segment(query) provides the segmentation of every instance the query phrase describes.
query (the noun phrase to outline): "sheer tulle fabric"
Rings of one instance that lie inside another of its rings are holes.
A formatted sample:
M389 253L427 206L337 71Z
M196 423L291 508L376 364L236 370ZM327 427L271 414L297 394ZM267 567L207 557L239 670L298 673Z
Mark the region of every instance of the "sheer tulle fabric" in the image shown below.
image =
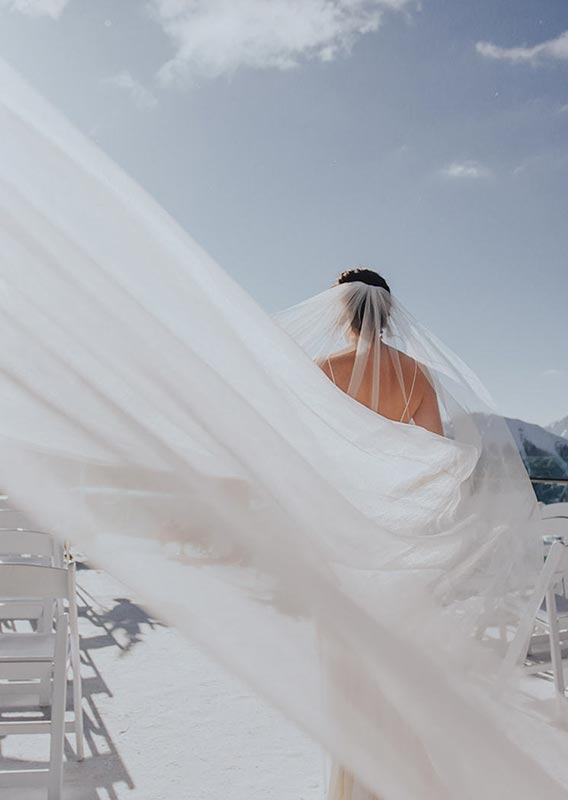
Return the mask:
M549 726L492 699L488 687L497 659L490 647L497 619L514 622L516 608L529 584L532 564L530 488L498 418L488 417L482 426L457 398L472 382L431 338L414 342L412 352L437 380L457 385L446 399L460 409L452 418L454 440L384 419L336 389L298 344L263 313L153 201L34 93L6 65L1 65L0 148L0 438L0 486L40 524L52 526L138 592L155 612L195 638L316 739L368 789L385 800L565 797L565 744ZM539 747L562 755L553 778Z

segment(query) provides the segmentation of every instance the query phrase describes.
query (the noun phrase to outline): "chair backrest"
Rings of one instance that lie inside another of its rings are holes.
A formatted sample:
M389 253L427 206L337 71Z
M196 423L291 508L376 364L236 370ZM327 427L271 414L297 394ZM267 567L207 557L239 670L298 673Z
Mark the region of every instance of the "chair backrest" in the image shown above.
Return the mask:
M556 537L564 539L568 544L568 517L556 517L542 520L540 525L541 533L544 537Z
M560 503L555 503L541 506L541 515L542 519L564 518L568 518L568 502L564 502Z
M56 543L50 534L34 531L12 530L0 530L0 560L2 556L11 555L44 556L56 558Z
M69 599L71 594L70 583L70 571L65 568L35 565L7 564L0 563L0 597L13 599L34 597L38 598Z
M7 508L0 508L0 528L7 528L12 529L16 528L25 529L37 529L37 527L23 511Z

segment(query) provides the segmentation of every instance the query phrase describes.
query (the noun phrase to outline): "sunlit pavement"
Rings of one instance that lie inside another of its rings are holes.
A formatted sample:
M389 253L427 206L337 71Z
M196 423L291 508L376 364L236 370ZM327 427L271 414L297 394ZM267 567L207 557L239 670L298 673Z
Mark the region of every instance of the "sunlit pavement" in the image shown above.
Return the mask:
M78 573L86 744L86 760L79 764L74 757L74 735L67 734L63 800L302 800L322 800L324 764L319 748L193 645L172 629L151 618L117 582L101 571L82 567ZM1 768L28 768L47 758L50 739L47 735L0 737ZM39 800L46 797L46 791L38 789L0 789L0 800Z

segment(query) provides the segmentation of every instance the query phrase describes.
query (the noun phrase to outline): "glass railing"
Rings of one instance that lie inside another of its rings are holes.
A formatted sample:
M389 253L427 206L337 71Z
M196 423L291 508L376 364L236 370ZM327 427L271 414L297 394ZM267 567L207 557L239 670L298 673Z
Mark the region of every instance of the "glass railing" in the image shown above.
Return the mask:
M561 502L568 502L568 478L553 478L530 475L530 479L532 483L537 499L545 504L549 504Z

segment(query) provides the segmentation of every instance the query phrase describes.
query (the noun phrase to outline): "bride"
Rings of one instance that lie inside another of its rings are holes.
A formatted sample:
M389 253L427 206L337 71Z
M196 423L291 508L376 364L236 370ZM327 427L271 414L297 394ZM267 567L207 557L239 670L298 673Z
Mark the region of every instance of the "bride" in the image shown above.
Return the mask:
M419 800L564 798L568 782L566 741L543 704L525 702L512 683L506 698L495 700L494 680L539 566L535 497L504 420L491 410L490 401L475 375L402 307L376 272L345 272L337 285L271 319L152 199L6 66L0 62L0 333L0 485L18 507L74 544L140 595L155 613L197 641L319 743L338 765L332 797Z
M388 324L391 305L390 288L382 276L369 269L352 269L344 272L338 278L337 285L355 284L352 291L345 295L346 312L351 318L348 335L352 346L327 358L322 365L323 370L337 386L363 404L389 419L401 422L411 422L443 436L442 424L435 389L421 366L420 370L417 361L383 342L383 332ZM368 351L365 365L356 368L357 359L361 359L363 350ZM358 386L355 390L353 375L360 371ZM364 348L360 345L362 336L366 340ZM376 375L374 368L376 364L380 364Z
M389 286L383 277L371 270L358 268L344 271L337 280L337 287L345 286L347 291L341 290L348 324L347 338L351 344L344 349L328 356L321 363L322 369L335 385L361 403L385 417L394 421L416 424L439 435L444 435L436 392L424 369L417 361L385 343L382 336L388 324L392 303ZM331 774L328 798L332 800L373 800L372 795L356 782L352 775L339 766L334 766ZM353 377L358 371L360 375L356 389ZM363 365L356 362L365 360ZM362 335L366 341L362 344Z

